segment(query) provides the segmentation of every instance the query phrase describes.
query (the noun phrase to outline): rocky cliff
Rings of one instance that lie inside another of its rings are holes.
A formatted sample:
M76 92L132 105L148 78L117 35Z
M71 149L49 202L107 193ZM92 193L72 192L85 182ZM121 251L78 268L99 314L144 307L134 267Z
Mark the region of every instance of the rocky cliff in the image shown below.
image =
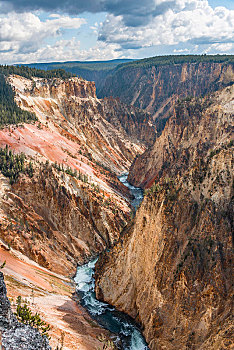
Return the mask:
M9 300L7 297L7 293L3 275L0 271L0 326L1 336L0 345L4 345L3 346L5 350L36 350L34 349L43 350L51 350L48 340L45 336L41 336L41 335L36 329L18 322L12 312Z
M170 56L164 58L166 59L161 58L162 62L157 63L157 58L147 59L119 66L111 76L107 77L102 89L99 94L101 96L109 96L118 97L124 102L143 109L150 113L155 121L158 132L162 131L165 125L166 120L170 117L173 107L178 98L182 98L188 96L198 96L206 94L208 92L215 91L228 84L234 81L233 63L223 62L212 62L209 58L205 61L200 57L193 60L192 58L180 57L169 60Z
M151 186L155 180L167 175L172 176L181 175L199 159L201 162L205 161L203 157L208 157L210 151L214 153L219 151L229 143L232 137L233 99L233 85L223 90L203 98L197 98L195 99L187 98L177 103L173 111L172 116L168 121L161 136L157 138L153 146L142 155L136 158L130 169L129 177L129 181L136 186L147 187Z
M231 277L233 214L233 144L231 140L231 126L233 114L233 87L217 93L209 104L206 98L199 101L206 104L199 113L195 106L197 100L184 101L167 125L162 135L157 139L154 147L135 170L136 182L149 186L155 181L147 192L132 224L125 232L122 239L110 253L104 254L96 267L96 291L99 298L108 302L132 316L140 323L150 348L154 350L165 349L230 349L232 343L231 336L232 294ZM149 177L145 178L145 170L149 169ZM136 171L140 172L139 178Z
M66 174L61 174L50 166L42 165L36 167L33 179L23 175L12 187L3 176L0 180L0 186L3 192L0 200L1 210L0 236L11 248L15 248L45 267L65 275L73 274L78 263L84 263L89 257L94 256L105 248L113 244L118 238L123 226L126 225L129 216L127 203L123 200L119 202L120 197L113 195L108 197L105 192L97 192L96 188Z
M133 131L129 132L125 124L120 122L114 124L114 120L121 120L130 114L132 117L131 122L132 126L132 130L137 130L138 122L142 128L142 132L148 130L152 140L155 134L154 129L150 123L150 118L146 117L146 113L138 109L119 104L112 99L108 102L97 99L96 94L95 84L78 78L72 78L65 80L56 78L50 79L34 78L30 80L19 76L10 76L9 81L16 91L16 100L21 107L35 113L40 121L41 125L46 127L49 132L56 131L68 138L76 142L80 154L111 169L114 173L120 173L127 170L135 156L144 150L144 136L133 135ZM108 104L108 116L106 115L107 109Z
M134 157L145 149L146 145L152 143L155 137L155 132L145 112L112 99L99 100L96 96L95 84L78 78L60 79L33 78L29 79L15 75L8 78L15 92L15 99L20 107L36 114L39 121L0 129L0 147L8 146L14 153L24 152L28 163L32 165L34 176L28 176L24 172L13 185L2 175L0 179L0 219L0 236L6 244L22 252L43 266L66 275L74 274L77 263L83 263L89 258L95 255L118 240L120 232L126 224L130 214L129 192L118 180L117 175L127 171ZM150 137L144 137L145 129Z

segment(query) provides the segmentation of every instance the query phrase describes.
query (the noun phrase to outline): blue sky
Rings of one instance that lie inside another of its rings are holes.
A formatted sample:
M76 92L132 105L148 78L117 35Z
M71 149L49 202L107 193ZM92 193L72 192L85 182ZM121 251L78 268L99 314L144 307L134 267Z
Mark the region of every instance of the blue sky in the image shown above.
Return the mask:
M40 0L0 0L0 63L19 63L65 61L76 60L103 60L119 58L142 58L156 55L173 54L199 54L203 53L212 54L234 54L234 0L155 0L81 0L52 0L48 1Z

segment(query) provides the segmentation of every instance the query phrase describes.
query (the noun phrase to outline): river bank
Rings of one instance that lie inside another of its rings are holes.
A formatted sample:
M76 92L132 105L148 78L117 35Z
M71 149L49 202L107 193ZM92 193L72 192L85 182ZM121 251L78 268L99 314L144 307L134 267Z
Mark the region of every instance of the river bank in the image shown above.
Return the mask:
M61 345L61 340L64 336L64 343L63 350L93 350L101 346L101 342L97 339L104 334L108 336L109 333L95 323L84 308L71 298L75 290L74 284L72 284L70 279L52 272L40 266L22 254L12 249L7 251L2 244L0 248L0 263L7 261L3 271L7 289L7 294L14 309L16 298L20 296L29 303L29 306L33 313L38 312L43 320L47 323L51 325L50 338L50 344L53 350L56 349L57 345Z
M113 334L115 334L114 342L119 349L130 350L147 350L148 348L144 338L137 324L130 317L123 313L118 311L113 307L96 299L95 290L95 284L94 275L95 265L98 259L98 258L84 265L77 268L77 272L74 280L76 284L76 290L81 304L89 313L94 320L105 329L109 330ZM127 178L128 174L124 174L118 178L123 184L129 188L134 198L131 204L135 211L140 204L143 198L143 193L141 189L133 186L128 183Z

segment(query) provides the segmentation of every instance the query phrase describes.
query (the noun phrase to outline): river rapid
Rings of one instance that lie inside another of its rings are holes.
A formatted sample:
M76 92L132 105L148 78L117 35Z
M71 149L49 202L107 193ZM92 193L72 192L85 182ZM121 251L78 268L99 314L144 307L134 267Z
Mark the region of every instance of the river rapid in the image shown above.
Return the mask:
M97 300L95 294L95 286L94 273L95 265L98 259L98 258L84 265L77 268L77 272L74 280L76 284L76 291L80 299L81 305L88 311L92 318L96 320L99 324L99 325L108 330L112 333L116 334L116 344L119 349L130 350L148 350L147 344L136 323L127 315L122 312L117 311L115 308L106 303ZM143 198L143 193L141 189L130 185L127 181L127 173L119 177L119 179L123 184L129 188L134 197L132 205L135 209L139 206Z

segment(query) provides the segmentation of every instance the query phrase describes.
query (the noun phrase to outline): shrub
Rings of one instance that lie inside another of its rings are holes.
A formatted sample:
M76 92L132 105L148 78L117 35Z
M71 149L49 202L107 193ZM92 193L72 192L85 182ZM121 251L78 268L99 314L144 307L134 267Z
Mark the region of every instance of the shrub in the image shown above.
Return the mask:
M51 329L50 325L43 321L38 313L33 314L29 307L26 303L22 304L22 300L21 296L18 296L16 301L17 309L16 307L16 312L15 314L19 322L29 325L34 328L36 328L42 335L48 337L46 338L50 338L48 333Z

